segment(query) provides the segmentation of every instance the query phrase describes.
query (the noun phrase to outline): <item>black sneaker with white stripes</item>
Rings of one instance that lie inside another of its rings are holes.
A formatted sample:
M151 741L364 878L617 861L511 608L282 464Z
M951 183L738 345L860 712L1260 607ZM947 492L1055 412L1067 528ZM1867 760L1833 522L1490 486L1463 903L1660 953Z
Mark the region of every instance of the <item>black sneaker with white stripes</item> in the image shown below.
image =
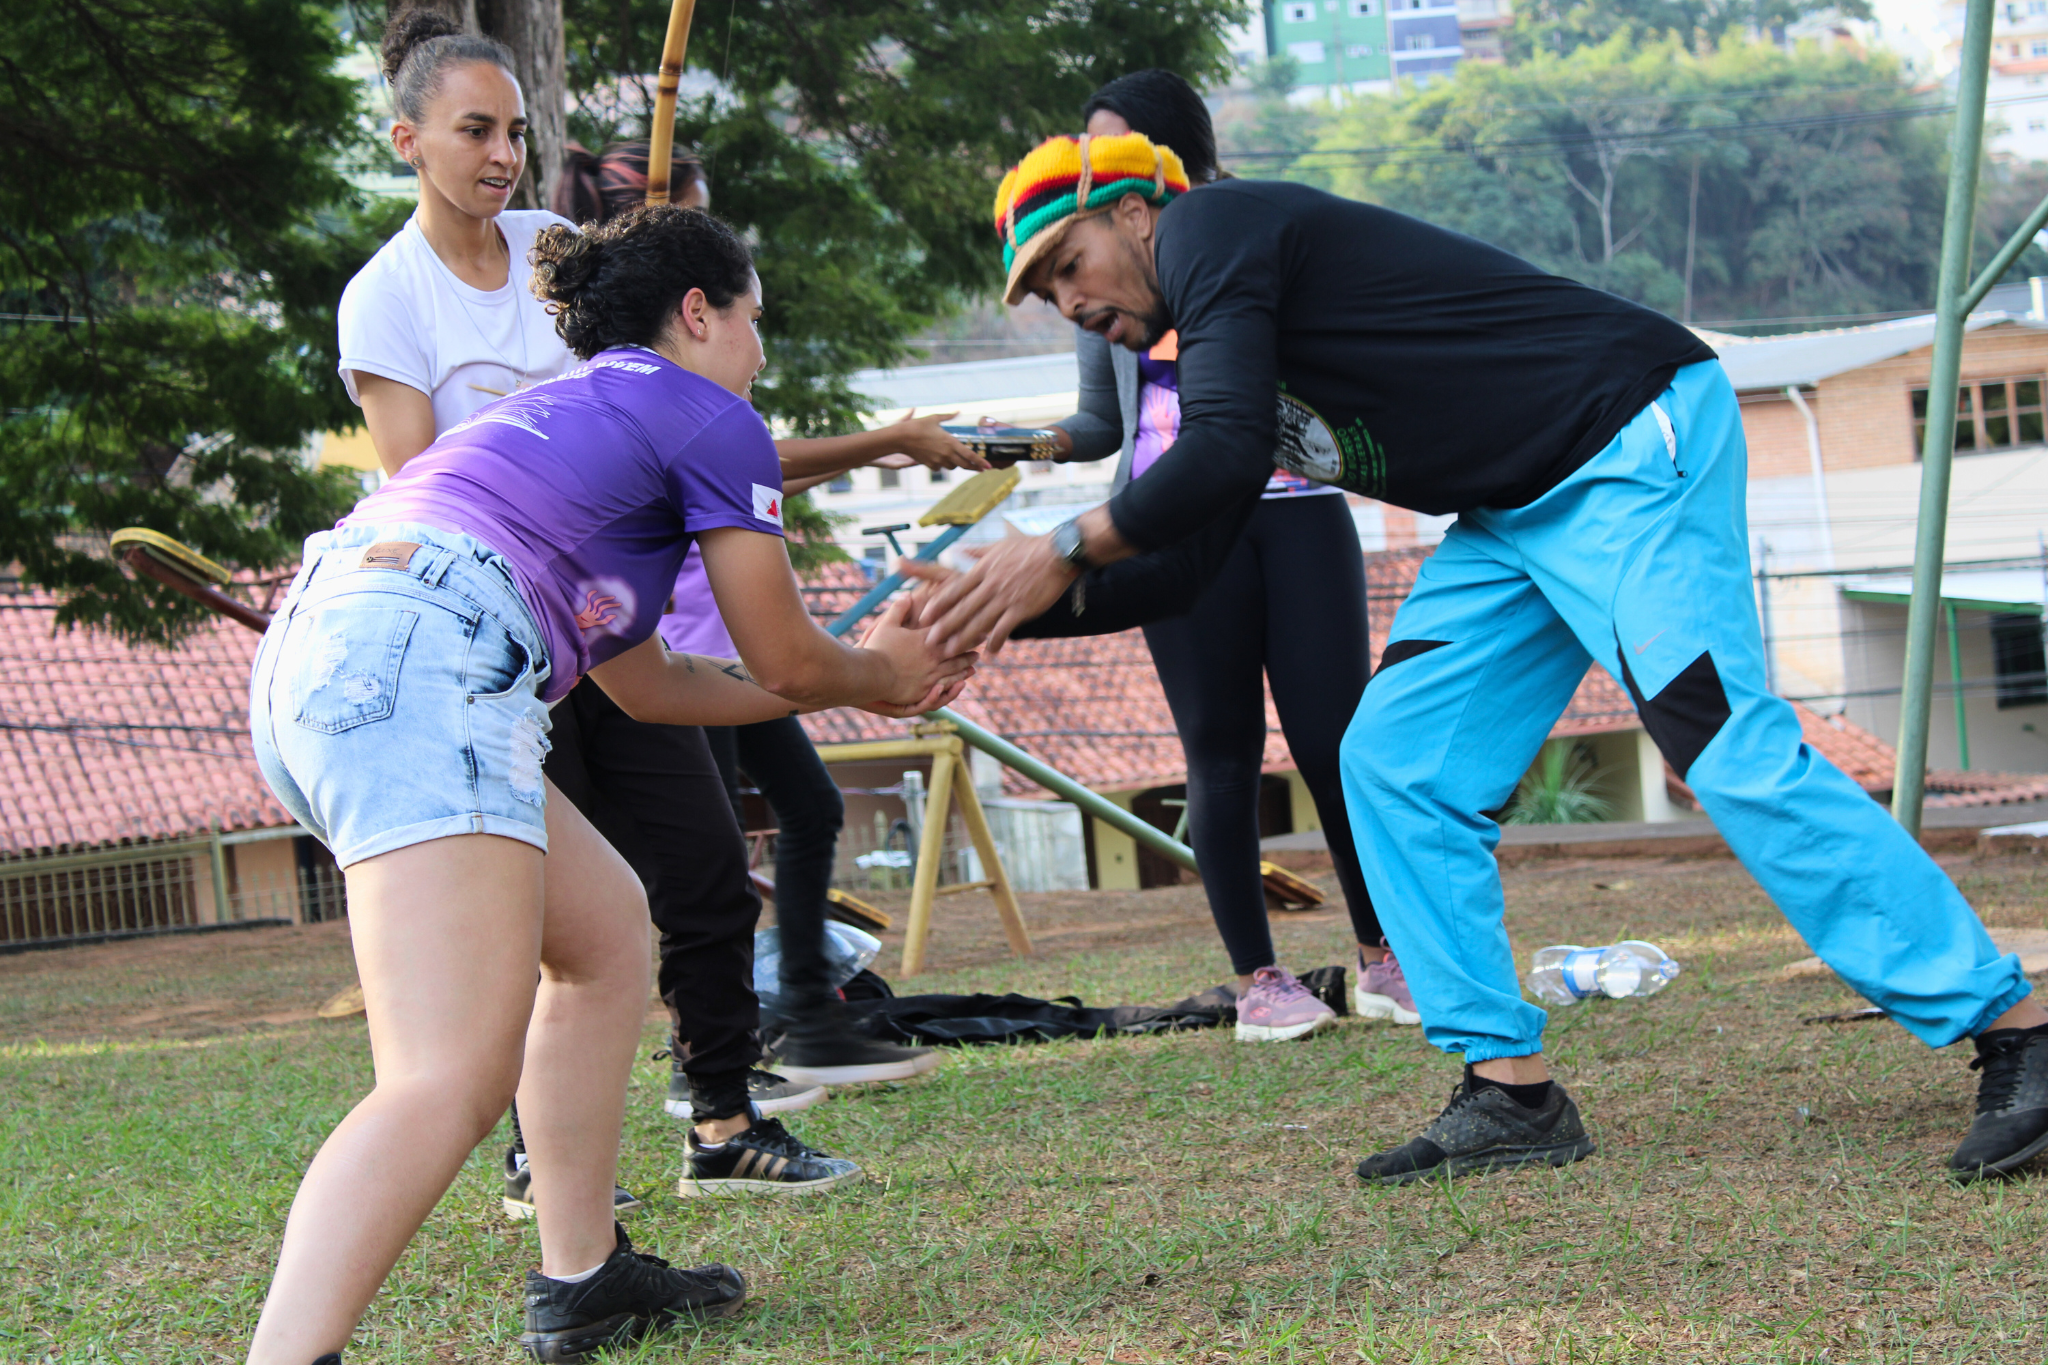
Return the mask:
M516 1221L533 1220L536 1216L536 1209L532 1200L530 1186L531 1176L530 1167L519 1159L523 1154L517 1146L507 1150L504 1163L503 1209L508 1217ZM614 1214L634 1211L642 1208L642 1201L623 1187L614 1187Z
M685 1167L676 1189L680 1197L763 1194L778 1195L817 1192L861 1177L861 1168L853 1162L811 1149L786 1130L778 1119L760 1118L745 1131L713 1147L701 1143L694 1129L688 1135Z

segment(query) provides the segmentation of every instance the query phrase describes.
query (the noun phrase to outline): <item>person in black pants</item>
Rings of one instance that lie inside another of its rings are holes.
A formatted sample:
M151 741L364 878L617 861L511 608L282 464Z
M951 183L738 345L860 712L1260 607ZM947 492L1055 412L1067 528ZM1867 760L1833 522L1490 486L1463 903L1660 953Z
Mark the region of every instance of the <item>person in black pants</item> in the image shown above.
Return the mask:
M741 812L742 773L770 804L777 828L774 895L781 942L781 1010L787 1030L776 1046L777 1068L793 1082L835 1084L903 1078L929 1068L930 1062L903 1049L853 1036L844 1024L844 1006L831 979L824 951L827 896L845 807L838 786L798 721L792 717L736 727L706 727L706 735L736 815Z
M825 1189L859 1175L858 1165L806 1147L771 1114L805 1107L823 1097L821 1088L760 1070L759 1004L752 987L752 943L762 905L748 875L745 846L701 728L636 722L598 687L579 686L557 706L544 773L628 862L645 887L650 915L659 933L658 994L669 1010L672 1028L668 1113L692 1119L688 1161L676 1191L681 1195ZM513 1150L507 1155L505 1207L517 1218L530 1212L515 1109ZM734 1160L752 1149L765 1155L752 1162Z
M936 1068L941 1058L929 1049L909 1048L861 1037L848 1027L844 1003L831 979L824 952L827 899L844 809L839 788L797 719L793 716L737 727L707 727L705 731L733 816L742 827L741 773L751 780L773 810L777 829L774 895L781 945L781 1035L775 1044L777 1071L794 1084L839 1085L910 1078ZM662 630L672 649L692 653L715 652L724 639L723 628L699 574L687 560Z
M1158 580L1164 591L1139 618L1183 745L1187 768L1188 829L1214 919L1237 976L1240 1040L1279 1041L1304 1035L1335 1018L1277 963L1259 866L1258 801L1266 736L1264 681L1269 678L1283 730L1320 817L1357 942L1359 979L1352 1001L1360 1014L1406 1024L1419 1023L1399 965L1385 947L1351 834L1337 762L1339 742L1370 675L1363 561L1346 501L1338 490L1277 469L1232 542L1202 568L1208 587L1189 602L1186 581ZM1114 486L1122 489L1171 446L1180 425L1177 372L1171 341L1140 357L1084 330L1076 338L1081 411L1057 424L1065 460L1088 460L1121 453ZM1082 110L1091 135L1143 132L1179 153L1193 186L1217 179L1214 136L1200 96L1173 72L1150 70L1130 74L1099 89Z

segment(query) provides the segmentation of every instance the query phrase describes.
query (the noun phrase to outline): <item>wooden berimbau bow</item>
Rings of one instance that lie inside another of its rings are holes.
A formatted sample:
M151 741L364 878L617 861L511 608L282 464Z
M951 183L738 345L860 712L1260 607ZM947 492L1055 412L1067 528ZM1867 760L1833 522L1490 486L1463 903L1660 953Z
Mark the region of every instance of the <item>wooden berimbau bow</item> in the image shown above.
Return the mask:
M679 88L694 10L694 0L673 0L658 76L657 96L650 128L645 202L651 204L670 203L672 149Z

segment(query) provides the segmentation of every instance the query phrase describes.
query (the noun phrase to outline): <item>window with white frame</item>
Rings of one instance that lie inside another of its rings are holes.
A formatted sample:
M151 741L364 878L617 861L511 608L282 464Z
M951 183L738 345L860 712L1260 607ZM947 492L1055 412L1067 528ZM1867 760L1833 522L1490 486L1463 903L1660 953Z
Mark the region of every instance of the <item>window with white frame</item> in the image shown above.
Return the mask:
M1378 0L1348 0L1348 12L1351 17L1357 18L1372 17L1378 13Z
M1369 44L1357 43L1345 45L1344 54L1349 59L1367 58L1375 55L1375 49Z
M1314 18L1314 7L1312 3L1297 2L1285 4L1283 13L1285 21L1293 23L1311 22Z
M2030 45L2030 56L2035 57L2048 57L2048 41L2033 41Z

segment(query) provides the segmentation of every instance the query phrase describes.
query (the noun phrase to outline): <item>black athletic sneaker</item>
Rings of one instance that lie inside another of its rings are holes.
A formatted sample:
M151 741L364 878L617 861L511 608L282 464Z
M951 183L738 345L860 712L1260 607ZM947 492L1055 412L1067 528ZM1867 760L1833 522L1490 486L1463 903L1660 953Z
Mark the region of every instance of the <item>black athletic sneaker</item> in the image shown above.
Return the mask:
M828 1098L827 1089L815 1082L798 1082L773 1072L757 1068L749 1071L747 1078L748 1097L759 1115L767 1115L804 1110ZM678 1069L671 1071L664 1109L669 1116L688 1122L694 1122L693 1102L687 1074Z
M572 1361L590 1355L607 1346L629 1342L683 1320L730 1316L741 1308L745 1295L745 1281L735 1269L717 1263L690 1269L675 1269L658 1257L634 1252L623 1226L616 1226L616 1249L591 1279L570 1285L530 1271L526 1277L526 1328L519 1341L529 1356L544 1362Z
M1423 1179L1481 1173L1526 1164L1564 1165L1592 1154L1597 1148L1584 1129L1578 1110L1561 1085L1553 1082L1545 1103L1537 1110L1523 1107L1498 1088L1472 1089L1461 1079L1442 1113L1409 1143L1361 1160L1355 1171L1369 1184L1404 1184Z
M676 1188L680 1198L745 1194L798 1194L820 1191L861 1176L861 1169L851 1160L831 1157L806 1146L785 1129L778 1119L757 1119L749 1129L709 1151L702 1146L694 1129L686 1137L687 1154L684 1172Z
M342 1357L334 1352L314 1360L311 1365L342 1365Z
M943 1059L930 1048L900 1046L865 1037L856 1032L845 1004L835 996L803 1008L786 1034L777 1044L777 1071L793 1081L829 1086L906 1079L935 1069Z
M530 1169L517 1162L518 1151L517 1147L508 1149L504 1163L504 1183L503 1206L505 1212L513 1221L535 1219L536 1210L530 1194ZM622 1187L614 1187L614 1213L630 1212L642 1208L642 1201Z
M1978 1036L1971 1068L1982 1071L1974 1122L1949 1163L1952 1175L1964 1182L2013 1172L2048 1148L2048 1025L2034 1029L1999 1030Z

